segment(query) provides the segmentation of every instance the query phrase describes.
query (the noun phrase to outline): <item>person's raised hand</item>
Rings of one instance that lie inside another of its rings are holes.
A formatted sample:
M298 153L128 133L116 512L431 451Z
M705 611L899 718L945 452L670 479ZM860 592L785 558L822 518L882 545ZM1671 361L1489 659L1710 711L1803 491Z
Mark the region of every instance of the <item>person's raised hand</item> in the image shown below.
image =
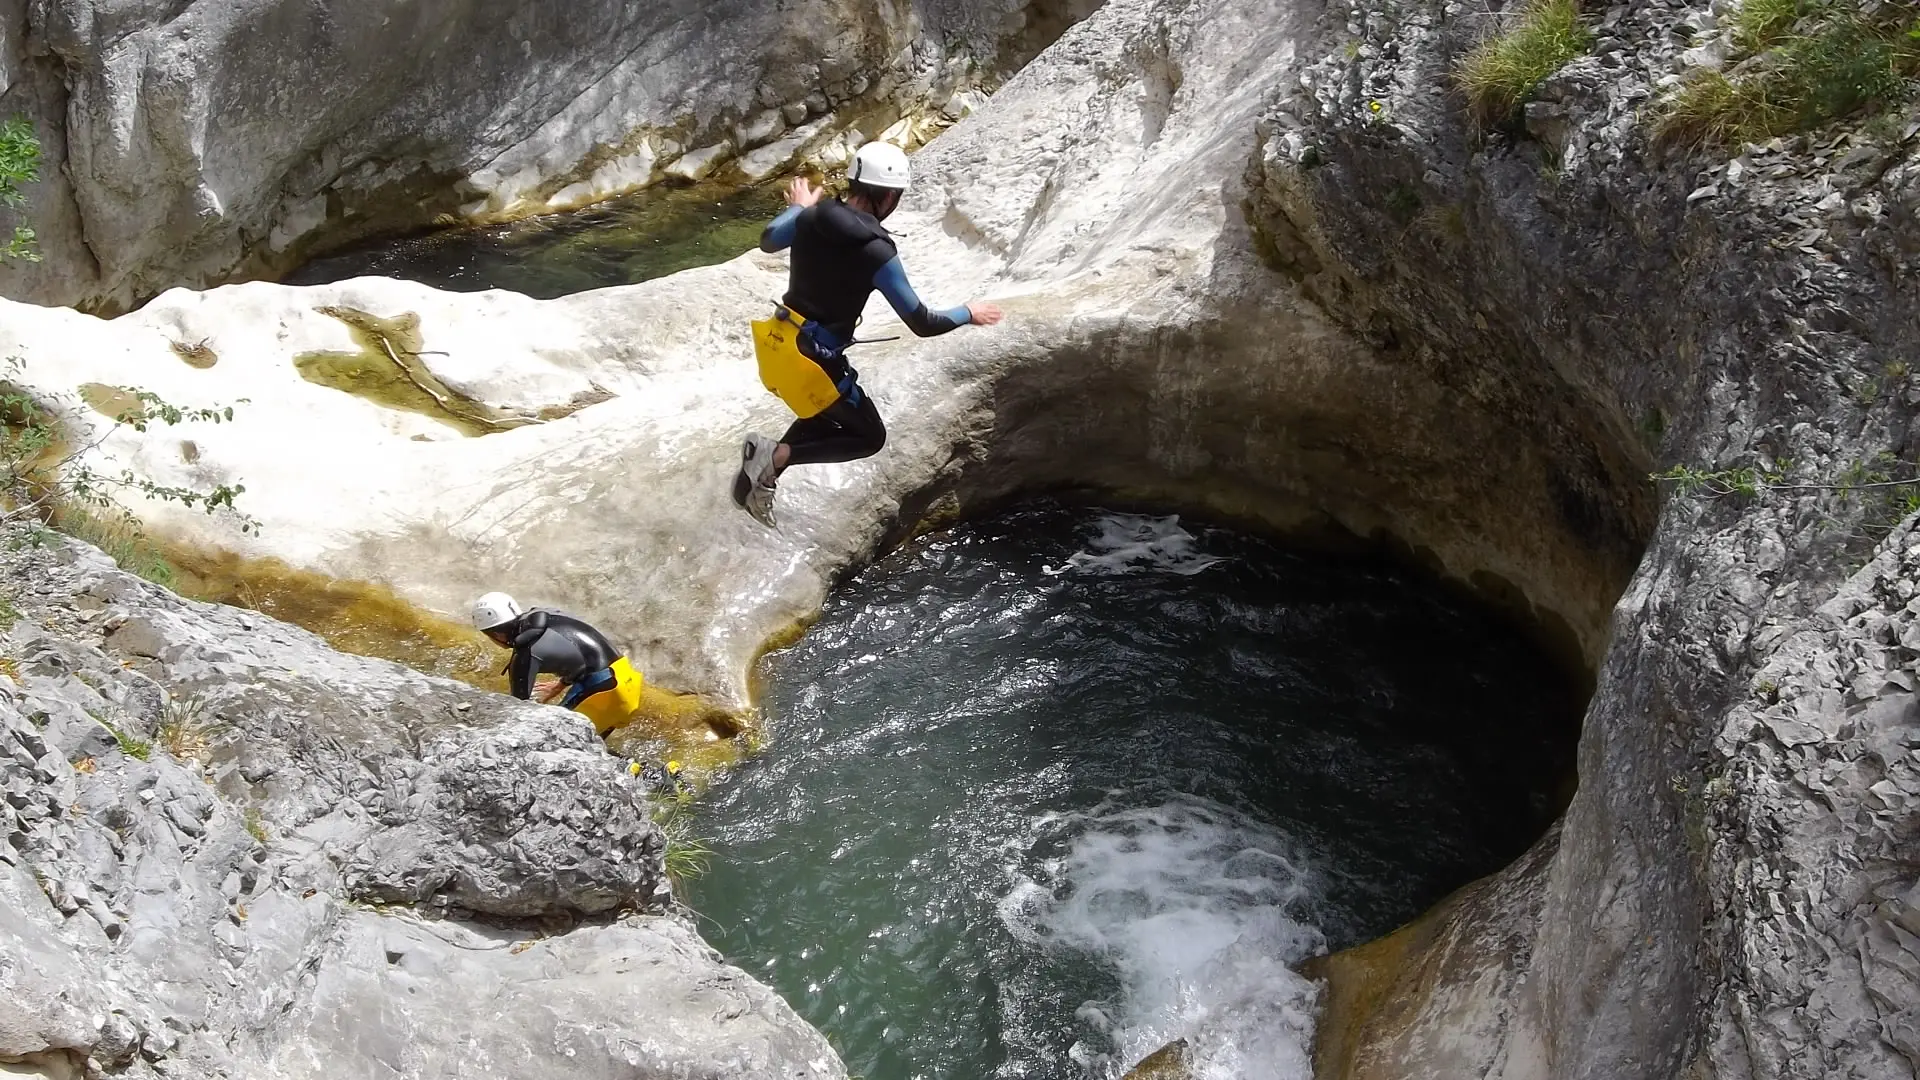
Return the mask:
M992 326L1002 321L1004 314L997 305L981 301L975 301L966 305L970 315L970 324L982 326Z
M824 195L824 189L815 187L807 177L797 176L790 181L786 191L786 199L791 206L810 207L816 204Z

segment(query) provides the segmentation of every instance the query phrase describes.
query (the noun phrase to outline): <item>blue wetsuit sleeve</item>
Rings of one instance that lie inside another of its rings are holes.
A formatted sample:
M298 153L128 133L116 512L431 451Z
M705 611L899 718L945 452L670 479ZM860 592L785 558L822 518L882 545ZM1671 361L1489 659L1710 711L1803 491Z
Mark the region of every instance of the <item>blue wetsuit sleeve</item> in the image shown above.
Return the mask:
M941 311L930 311L909 284L902 261L895 256L877 270L872 283L886 298L894 310L913 333L921 337L943 334L971 322L971 313L965 305Z
M793 244L796 232L796 222L804 208L799 206L790 206L765 227L760 237L760 248L763 252L772 253L784 250Z

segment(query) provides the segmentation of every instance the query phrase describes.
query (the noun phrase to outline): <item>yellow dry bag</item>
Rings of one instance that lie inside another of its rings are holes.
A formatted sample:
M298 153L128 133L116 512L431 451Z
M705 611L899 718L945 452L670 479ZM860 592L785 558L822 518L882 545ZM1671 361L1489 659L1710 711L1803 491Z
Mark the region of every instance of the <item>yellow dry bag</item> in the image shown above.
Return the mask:
M772 318L752 321L752 328L760 378L767 389L779 397L802 419L814 416L835 402L841 395L830 376L819 365L799 350L798 337L802 323L796 314L784 307L777 307Z
M610 669L615 678L614 685L585 697L573 709L589 718L594 724L597 732L604 736L614 729L626 725L641 707L644 680L624 656L613 662Z

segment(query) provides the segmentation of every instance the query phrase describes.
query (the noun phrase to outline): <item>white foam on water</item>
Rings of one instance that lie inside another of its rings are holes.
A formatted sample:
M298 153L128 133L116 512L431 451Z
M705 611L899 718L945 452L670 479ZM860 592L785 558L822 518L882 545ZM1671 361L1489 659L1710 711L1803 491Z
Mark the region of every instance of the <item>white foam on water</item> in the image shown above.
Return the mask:
M1199 799L1183 799L1161 805L1055 817L1039 825L1044 832L1062 829L1073 838L1066 854L1017 879L1000 906L1001 917L1017 937L1032 944L1089 953L1117 971L1125 990L1120 1001L1083 1003L1077 1017L1091 1032L1068 1053L1091 1077L1112 1078L1171 1041L1186 1038L1197 1077L1207 1080L1311 1080L1311 1046L1318 988L1291 968L1325 948L1320 932L1293 917L1313 886L1313 875L1289 854L1285 836L1222 805Z
M1059 566L1042 567L1045 574L1058 575L1073 571L1103 575L1127 574L1153 570L1189 576L1202 572L1223 559L1198 550L1195 536L1179 525L1179 515L1155 516L1107 513L1095 522L1095 535L1089 540L1087 548L1070 556Z

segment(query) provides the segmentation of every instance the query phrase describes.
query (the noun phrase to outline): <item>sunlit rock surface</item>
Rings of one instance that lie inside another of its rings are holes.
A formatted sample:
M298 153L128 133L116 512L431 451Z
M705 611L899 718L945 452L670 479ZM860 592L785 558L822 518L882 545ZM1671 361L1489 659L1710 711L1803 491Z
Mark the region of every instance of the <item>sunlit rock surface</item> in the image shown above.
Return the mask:
M196 543L281 558L336 575L384 580L431 608L458 613L475 593L495 587L574 609L629 643L651 679L744 702L746 662L763 641L813 611L833 573L868 552L895 526L1017 488L1074 481L1124 489L1286 525L1335 520L1362 534L1383 528L1425 548L1451 573L1509 581L1562 630L1570 652L1597 653L1605 606L1631 559L1553 510L1549 450L1531 446L1532 416L1492 414L1357 344L1254 257L1237 205L1254 121L1267 93L1285 81L1299 28L1269 4L1226 0L1202 5L1114 4L1082 23L975 115L918 156L921 184L894 223L913 279L936 304L989 292L1012 312L1002 327L860 348L856 360L890 424L890 447L870 462L796 470L782 482L780 531L768 532L731 506L726 489L746 431L779 432L790 416L758 386L745 327L783 290L784 260L757 255L658 281L541 303L502 293L456 296L382 279L297 290L261 284L163 296L137 314L102 323L66 312L21 309L0 328L0 349L25 357L28 382L69 393L83 383L134 383L186 404L246 401L231 424L108 435L98 462L170 482L243 482L262 533L244 537L225 522L146 503L136 508L158 527ZM328 307L418 321L418 363L467 401L533 415L599 389L615 396L560 419L473 437L420 412L395 410L301 378L301 356L368 348ZM1544 521L1539 530L1490 538L1485 516ZM214 367L183 363L174 344L211 349ZM895 323L878 302L863 333L884 337Z

